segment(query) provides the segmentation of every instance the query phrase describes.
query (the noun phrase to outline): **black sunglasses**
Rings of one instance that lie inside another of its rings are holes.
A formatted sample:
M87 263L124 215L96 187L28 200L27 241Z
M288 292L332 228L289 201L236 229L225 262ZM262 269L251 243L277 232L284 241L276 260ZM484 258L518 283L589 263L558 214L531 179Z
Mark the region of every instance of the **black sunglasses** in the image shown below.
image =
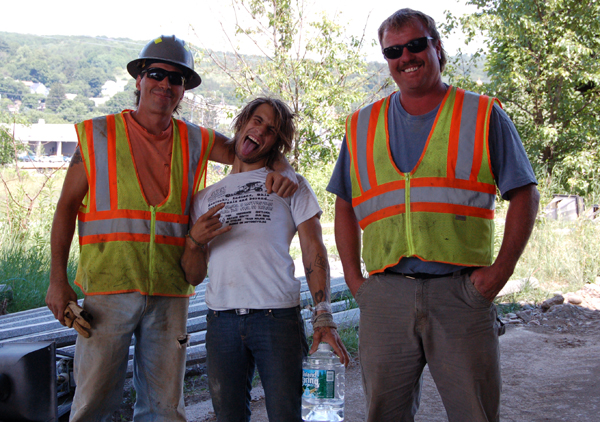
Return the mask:
M428 40L433 40L434 38L427 36L412 40L406 44L387 47L382 50L384 56L388 59L396 59L401 57L403 53L403 49L406 47L409 52L414 53L418 53L423 51L427 48L427 44Z
M161 81L168 77L169 83L173 85L179 86L185 84L185 77L182 73L178 72L173 72L160 68L149 68L142 71L141 74L146 74L148 77L157 81Z

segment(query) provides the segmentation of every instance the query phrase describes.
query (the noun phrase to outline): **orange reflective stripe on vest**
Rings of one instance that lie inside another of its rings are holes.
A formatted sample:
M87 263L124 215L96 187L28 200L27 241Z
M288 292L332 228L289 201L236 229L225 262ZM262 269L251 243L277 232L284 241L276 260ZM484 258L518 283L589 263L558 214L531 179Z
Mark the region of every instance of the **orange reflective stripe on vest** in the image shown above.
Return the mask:
M370 273L378 272L396 264L404 256L415 256L425 260L465 265L488 265L491 259L493 238L493 223L496 189L490 163L487 140L491 110L495 99L451 87L443 100L419 161L411 173L401 173L392 159L387 118L391 95L354 113L347 121L347 141L351 159L352 204L359 223L364 232L363 257ZM467 242L476 244L464 247L465 238L464 233L473 230L481 232L480 238L469 236ZM442 246L436 249L430 245L442 242ZM387 245L385 251L380 251L383 244Z
M188 228L191 199L194 193L204 187L207 162L214 140L214 132L174 119L172 156L169 194L161 204L152 207L148 204L143 193L131 151L124 116L120 114L92 119L77 125L80 146L87 173L89 189L78 216L79 238L81 247L80 260L76 281L87 294L102 294L129 291L137 291L143 294L175 296L188 296L193 293L193 288L187 283L179 262L183 249Z

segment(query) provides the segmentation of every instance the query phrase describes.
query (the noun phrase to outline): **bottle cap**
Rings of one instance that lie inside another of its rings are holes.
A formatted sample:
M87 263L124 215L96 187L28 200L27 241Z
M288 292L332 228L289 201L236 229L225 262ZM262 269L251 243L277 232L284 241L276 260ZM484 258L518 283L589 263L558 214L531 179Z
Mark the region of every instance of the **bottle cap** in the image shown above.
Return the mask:
M329 343L321 342L318 347L318 351L330 351L332 350L331 345L327 344Z

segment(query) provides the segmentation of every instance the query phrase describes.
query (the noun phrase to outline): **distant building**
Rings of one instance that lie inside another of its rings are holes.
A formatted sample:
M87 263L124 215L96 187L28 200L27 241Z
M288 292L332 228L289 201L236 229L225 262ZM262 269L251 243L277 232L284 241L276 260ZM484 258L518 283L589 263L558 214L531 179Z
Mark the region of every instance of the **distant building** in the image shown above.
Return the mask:
M41 119L39 123L30 125L14 124L0 124L8 129L9 133L14 133L15 140L27 145L30 152L34 153L39 150L42 156L72 156L76 148L78 139L73 124L47 124Z
M20 81L30 89L30 93L35 94L40 94L44 96L48 96L50 90L42 83L30 81Z
M94 102L96 107L97 107L105 103L110 100L110 97L103 97L101 98L89 98L90 100Z
M115 82L110 80L106 82L102 87L101 93L102 97L111 97L120 92L124 91L125 87L130 79L128 78L126 79L120 79Z
M12 114L16 114L19 112L21 104L21 102L17 100L14 104L8 104L7 107L8 111Z
M50 91L44 84L40 83L34 83L30 88L30 92L33 94L40 94L45 96L49 96L48 95Z

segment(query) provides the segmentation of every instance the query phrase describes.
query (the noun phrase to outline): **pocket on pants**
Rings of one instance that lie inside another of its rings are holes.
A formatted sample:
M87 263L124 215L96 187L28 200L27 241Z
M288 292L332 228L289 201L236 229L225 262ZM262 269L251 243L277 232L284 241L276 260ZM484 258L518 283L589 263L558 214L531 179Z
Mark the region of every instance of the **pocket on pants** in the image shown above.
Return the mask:
M273 309L267 312L267 316L269 319L283 323L288 323L294 325L298 325L301 320L300 313L300 309L297 307L293 308Z
M358 304L359 308L362 307L363 301L366 296L366 292L374 277L376 277L377 276L372 276L368 278L367 278L359 288L356 294L355 299L356 303Z
M471 280L470 275L464 275L464 283L467 294L469 302L476 306L481 306L490 307L493 303L484 297L476 288Z
M217 316L217 312L214 311L209 309L207 313L205 319L206 317L206 323L208 324Z

